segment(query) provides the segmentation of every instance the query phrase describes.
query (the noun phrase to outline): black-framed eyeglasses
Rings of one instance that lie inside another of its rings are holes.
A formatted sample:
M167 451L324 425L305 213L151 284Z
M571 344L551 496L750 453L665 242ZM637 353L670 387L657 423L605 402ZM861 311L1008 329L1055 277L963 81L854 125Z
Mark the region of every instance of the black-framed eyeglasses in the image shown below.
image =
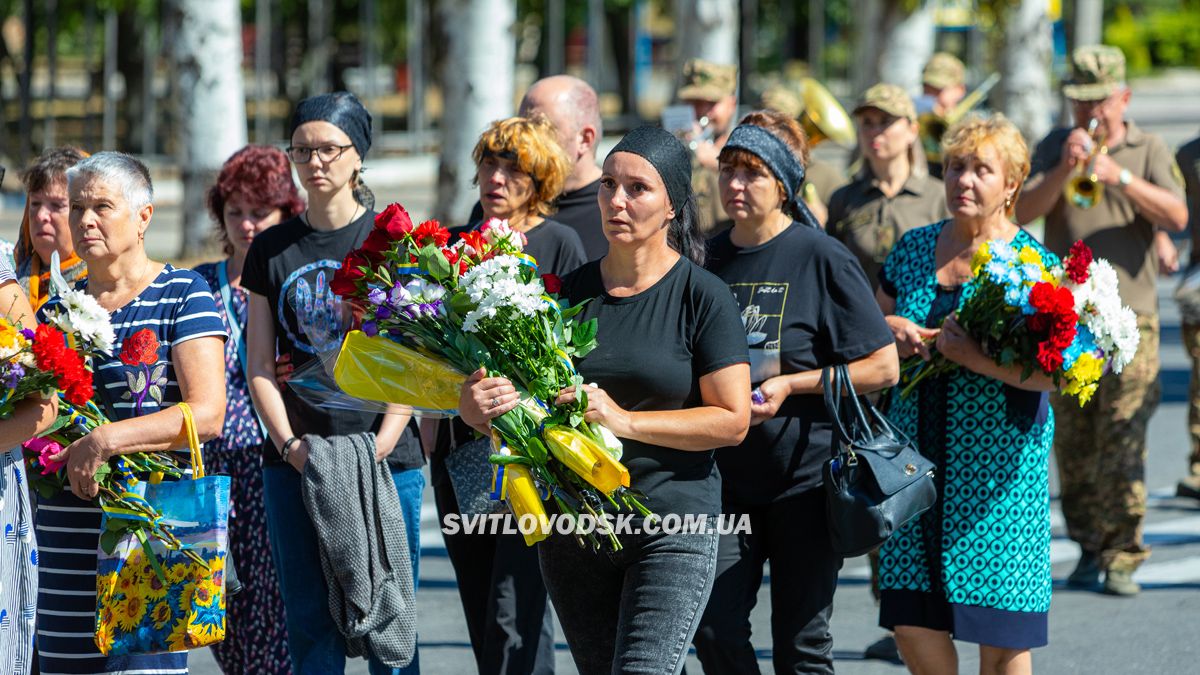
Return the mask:
M354 144L341 146L337 145L326 145L318 147L296 146L290 146L285 150L292 162L296 164L305 164L310 162L314 153L323 163L330 163L335 161L341 157L347 149L354 148Z

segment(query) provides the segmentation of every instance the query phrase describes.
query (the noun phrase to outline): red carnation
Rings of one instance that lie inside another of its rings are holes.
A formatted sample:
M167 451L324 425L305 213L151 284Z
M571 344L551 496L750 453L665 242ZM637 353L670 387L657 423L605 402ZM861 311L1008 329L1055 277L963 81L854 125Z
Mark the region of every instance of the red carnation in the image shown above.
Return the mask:
M1063 364L1063 358L1060 350L1056 349L1048 342L1040 342L1038 346L1037 360L1043 371L1047 374L1052 374L1058 370Z
M92 398L93 392L91 374L87 369L82 356L67 347L63 333L51 326L39 325L36 330L32 349L38 369L55 374L56 383L66 399L74 405L83 406ZM142 329L146 331L153 335L148 329ZM122 360L126 359L123 353Z
M556 274L545 274L541 277L546 291L549 293L558 293L562 287L561 279Z
M154 332L147 328L143 328L124 341L119 359L128 366L146 365L151 367L159 361L158 352L160 345L155 336Z
M436 220L430 220L422 223L413 233L413 237L418 246L434 245L440 247L445 245L448 241L450 236L448 230L442 228Z
M1054 307L1054 293L1055 289L1052 284L1045 282L1038 282L1031 288L1029 299L1030 305L1040 312L1053 313Z
M351 251L344 259L341 267L334 275L330 283L330 288L335 294L345 297L354 296L358 291L358 281L364 278L366 274L359 268L370 265L369 261L363 253L356 251Z
M383 212L376 216L375 223L375 228L386 232L391 239L398 240L413 231L413 224L406 210L396 202L388 206Z
M1081 241L1076 241L1071 247L1065 266L1069 278L1076 284L1083 284L1088 280L1089 276L1088 269L1093 260L1093 255L1091 249Z

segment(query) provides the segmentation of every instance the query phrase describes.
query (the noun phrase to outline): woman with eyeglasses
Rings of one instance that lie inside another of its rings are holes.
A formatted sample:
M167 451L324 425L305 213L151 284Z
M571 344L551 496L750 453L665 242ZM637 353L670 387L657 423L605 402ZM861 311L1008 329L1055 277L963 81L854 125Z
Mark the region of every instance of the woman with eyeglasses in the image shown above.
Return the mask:
M276 355L288 355L297 368L339 346L351 314L329 287L346 254L363 243L374 225L373 197L360 180L364 157L371 144L371 115L351 93L337 92L301 100L292 118L289 154L308 197L308 208L297 216L255 235L246 256L240 284L249 292L246 333L250 392L270 438L263 446L263 486L269 536L285 607L289 648L295 673L342 672L347 646L329 608L327 588L318 553L318 538L301 497L302 474L310 452L306 436L326 438L374 431L377 461L387 461L399 494L406 530L418 532L423 458L417 438L408 428L409 416L320 408L304 401L291 388L281 388L276 379ZM370 673L399 673L369 654ZM411 535L408 540L415 581L419 538ZM403 672L419 672L416 657Z

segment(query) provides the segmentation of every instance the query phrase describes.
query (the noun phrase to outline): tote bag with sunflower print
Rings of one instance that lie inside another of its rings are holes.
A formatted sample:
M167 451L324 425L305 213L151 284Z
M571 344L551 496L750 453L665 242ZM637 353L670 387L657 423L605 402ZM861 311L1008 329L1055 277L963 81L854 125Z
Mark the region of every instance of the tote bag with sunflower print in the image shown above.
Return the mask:
M148 549L137 537L127 533L109 555L100 549L98 557L95 643L103 655L147 654L191 650L224 640L226 611L225 568L228 555L227 525L230 500L230 478L226 476L206 476L190 410L181 404L192 450L192 477L170 482L139 481L135 488L160 514L182 546L179 550L169 550L158 541L151 541Z

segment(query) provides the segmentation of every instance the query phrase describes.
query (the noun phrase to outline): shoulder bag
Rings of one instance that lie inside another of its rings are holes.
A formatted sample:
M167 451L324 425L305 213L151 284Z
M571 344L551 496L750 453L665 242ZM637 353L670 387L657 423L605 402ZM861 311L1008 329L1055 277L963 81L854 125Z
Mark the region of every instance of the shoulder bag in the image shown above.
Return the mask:
M935 465L919 453L915 445L874 407L855 392L846 365L823 369L824 401L833 426L831 458L824 466L823 472L828 524L833 549L847 558L862 555L878 547L899 528L931 507L937 498L934 477Z

